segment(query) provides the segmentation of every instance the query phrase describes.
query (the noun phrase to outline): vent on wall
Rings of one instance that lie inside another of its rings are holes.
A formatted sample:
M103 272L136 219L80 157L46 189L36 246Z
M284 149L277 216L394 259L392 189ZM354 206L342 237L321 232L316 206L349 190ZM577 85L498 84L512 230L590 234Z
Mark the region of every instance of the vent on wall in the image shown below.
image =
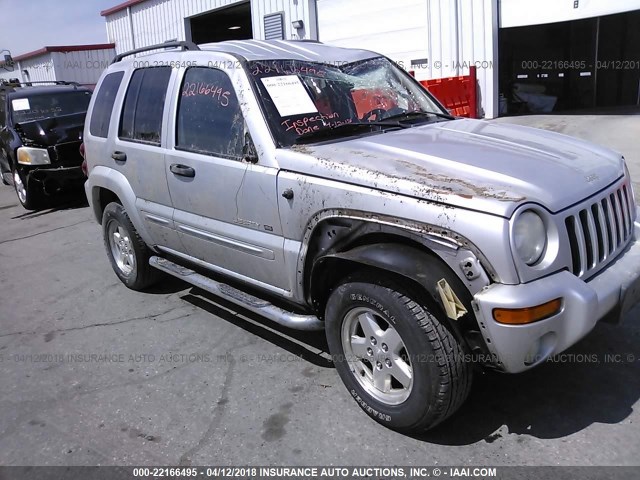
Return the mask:
M265 39L268 40L284 39L284 17L283 13L275 13L277 14L266 15L264 18L264 25Z

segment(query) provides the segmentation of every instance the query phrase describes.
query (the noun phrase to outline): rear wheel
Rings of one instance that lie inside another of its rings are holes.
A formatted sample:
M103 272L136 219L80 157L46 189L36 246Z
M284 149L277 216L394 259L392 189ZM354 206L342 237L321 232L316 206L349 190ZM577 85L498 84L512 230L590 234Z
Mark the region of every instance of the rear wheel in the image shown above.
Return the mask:
M27 180L22 176L18 170L13 170L13 182L16 193L20 202L25 209L30 210L37 210L43 207L43 193L42 189L34 186L29 186Z
M461 406L469 393L472 377L472 365L464 360L463 349L456 339L424 304L411 296L402 286L391 283L376 284L351 278L332 292L326 307L326 331L329 347L337 370L349 392L365 412L381 424L393 429L406 432L417 432L429 429L446 419Z
M148 264L151 253L147 246L137 233L124 208L119 204L114 202L107 205L104 211L102 221L104 242L110 262L115 273L126 286L134 290L142 290L157 282L161 273Z

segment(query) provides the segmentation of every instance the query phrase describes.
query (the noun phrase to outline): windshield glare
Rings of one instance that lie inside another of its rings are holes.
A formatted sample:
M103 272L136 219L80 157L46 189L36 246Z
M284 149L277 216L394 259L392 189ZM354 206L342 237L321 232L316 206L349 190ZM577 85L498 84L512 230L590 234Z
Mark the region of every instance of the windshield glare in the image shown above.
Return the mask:
M34 95L27 97L12 99L12 120L14 125L20 123L60 116L86 112L90 101L91 93L86 91L78 92L58 93Z
M382 121L386 118L412 112L428 112L447 113L431 98L427 92L384 56L351 63L333 64L306 62L291 60L254 61L249 63L249 71L260 93L260 98L271 129L280 146L292 146L300 137L347 124L363 124ZM346 136L354 132L344 130Z

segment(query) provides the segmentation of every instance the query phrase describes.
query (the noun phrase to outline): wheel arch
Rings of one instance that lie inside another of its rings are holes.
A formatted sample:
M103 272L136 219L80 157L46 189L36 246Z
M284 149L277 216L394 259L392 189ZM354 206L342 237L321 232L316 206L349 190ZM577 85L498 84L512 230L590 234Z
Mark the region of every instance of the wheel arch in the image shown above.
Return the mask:
M113 169L101 166L96 166L91 170L87 184L87 189L88 196L94 215L98 223L102 224L102 217L104 210L109 203L113 202L118 203L123 206L129 217L134 227L140 236L147 245L153 245L152 239L141 217L136 205L136 195L126 178L123 174Z
M298 284L303 298L309 303L312 297L311 279L317 272L316 263L323 258L347 251L363 245L388 244L402 244L438 258L451 269L474 295L493 281L498 281L498 276L488 261L474 244L456 232L441 227L356 211L326 211L315 216L307 227L298 261ZM461 266L462 260L472 262L473 275Z
M327 301L334 289L342 280L356 272L365 272L372 282L384 284L386 279L405 286L407 291L436 315L461 343L467 346L470 352L488 353L472 305L473 296L454 272L433 252L403 243L377 243L361 245L349 250L328 255L322 257L314 264L310 287L310 295L315 309L322 315ZM444 279L464 305L467 312L461 318L454 320L447 315L438 288L438 281Z
M105 209L108 204L114 202L122 205L122 202L115 192L103 187L94 187L92 190L93 203L92 203L94 211L95 216L99 223L102 223L102 217Z
M347 275L358 270L366 270L383 278L392 277L410 288L415 295L425 299L429 306L436 309L448 328L472 350L485 352L486 346L472 307L473 294L491 283L490 274L482 267L486 264L476 257L470 244L454 232L438 229L439 236L434 235L423 226L418 228L405 228L401 225L380 223L373 219L334 217L318 223L309 233L307 249L299 269L302 274L305 298L319 316L323 316L326 302L334 288ZM445 280L465 306L468 313L458 320L452 320L446 315L437 284L440 279ZM461 263L473 262L474 278L466 278Z

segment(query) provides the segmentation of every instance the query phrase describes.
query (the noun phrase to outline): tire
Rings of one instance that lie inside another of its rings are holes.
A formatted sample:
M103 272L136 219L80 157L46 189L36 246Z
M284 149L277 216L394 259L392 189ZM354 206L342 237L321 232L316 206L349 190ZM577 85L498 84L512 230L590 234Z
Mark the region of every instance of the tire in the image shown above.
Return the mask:
M129 288L135 290L142 290L154 284L159 280L160 272L148 264L151 253L148 247L140 237L121 204L113 202L108 204L103 213L102 221L104 242L108 257L114 271L121 281Z
M389 428L406 433L418 433L432 428L454 413L466 401L472 382L472 365L464 360L464 352L458 341L425 306L408 295L402 287L391 283L375 284L352 277L333 291L327 303L325 320L328 345L337 371L351 395L365 412L376 421Z
M14 170L12 175L14 188L19 201L24 208L28 210L38 210L44 208L44 191L36 186L29 186L29 184L17 170Z

